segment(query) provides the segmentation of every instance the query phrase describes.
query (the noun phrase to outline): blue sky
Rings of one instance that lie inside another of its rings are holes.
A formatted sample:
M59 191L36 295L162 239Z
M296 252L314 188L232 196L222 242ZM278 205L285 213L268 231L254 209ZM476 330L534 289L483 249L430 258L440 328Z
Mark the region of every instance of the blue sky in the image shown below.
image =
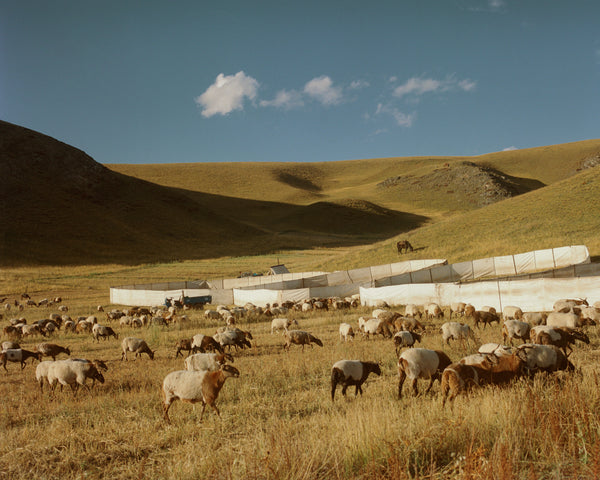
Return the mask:
M81 149L101 163L149 163L251 161L324 161L396 156L469 155L600 138L600 3L596 0L543 0L285 1L170 1L4 0L0 5L0 119L44 133Z

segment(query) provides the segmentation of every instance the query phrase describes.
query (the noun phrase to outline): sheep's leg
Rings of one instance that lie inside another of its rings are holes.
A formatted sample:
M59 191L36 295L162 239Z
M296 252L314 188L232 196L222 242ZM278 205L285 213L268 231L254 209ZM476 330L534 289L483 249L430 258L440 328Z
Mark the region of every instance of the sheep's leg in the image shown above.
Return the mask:
M171 422L170 419L168 415L168 411L171 405L171 402L168 402L167 404L166 400L163 404L163 417L168 424L172 423Z
M412 382L412 387L414 396L418 396L418 386L417 384L418 380L416 377ZM425 393L427 393L431 387L431 385L430 386ZM431 384L434 382L432 380Z
M400 370L399 373L398 395L399 400L400 399L402 395L402 390L403 384L406 378L406 375L404 371Z

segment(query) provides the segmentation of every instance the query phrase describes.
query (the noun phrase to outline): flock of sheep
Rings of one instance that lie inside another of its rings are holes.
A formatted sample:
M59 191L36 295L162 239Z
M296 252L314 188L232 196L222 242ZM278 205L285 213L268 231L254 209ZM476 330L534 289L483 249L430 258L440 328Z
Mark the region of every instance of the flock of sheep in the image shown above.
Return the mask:
M465 320L470 319L475 327L484 329L493 324L501 325L502 343L479 345L478 353L466 356L454 363L444 351L414 347L426 335L435 335L431 320L444 321L445 311L437 304L421 306L406 305L402 314L382 305L368 317L360 316L355 325L345 322L339 325L340 342L351 342L358 333L366 339L377 335L392 339L398 361L398 398L402 397L403 383L410 379L414 395L418 394L417 381L422 378L429 381L426 393L430 390L435 380L440 380L443 403L474 387L507 384L520 377L560 370L575 370L574 366L568 358L576 341L590 343L583 327L596 324L600 317L600 301L590 307L585 300L567 299L556 302L552 312L524 312L518 307L505 307L500 315L491 307L476 308L461 302L451 304L449 316L464 320L444 322L439 328L442 346L456 340L464 346L466 342L478 342L474 330ZM215 403L227 378L237 378L241 372L227 362L233 362L232 351L251 347L253 338L250 332L239 329L236 324L242 317L254 314L271 319L271 334L283 332L285 342L282 349L289 350L292 345L317 345L323 347L323 342L311 333L300 329L297 321L286 314L292 310L306 312L316 309L346 309L358 303L356 298L343 299L321 299L258 309L251 305L229 308L221 306L203 313L208 318L222 319L224 325L213 335L197 334L190 338L180 339L175 346L175 358L187 351L183 369L168 373L162 382L164 419L169 422L169 408L175 400L203 404L201 419L207 404L220 416ZM82 317L74 321L65 313L69 310L61 305L62 315L56 314L29 325L23 317L11 319L3 331L11 340L3 341L0 362L7 372L7 362L19 362L23 370L29 357L38 360L36 379L42 392L46 382L54 392L56 385L69 386L75 395L80 387L88 388L87 379L104 383L104 373L108 368L105 361L81 359L55 360L59 354L71 355L69 348L48 342L39 343L34 350L22 349L19 342L22 338L36 335L49 336L56 334L60 329L90 333L95 341L119 338L113 327L99 324L96 316ZM349 386L355 386L355 395L362 392L362 385L371 373L382 375L379 363L356 360L340 360L331 367L331 398L334 402L337 386L341 385L343 396ZM167 310L134 307L125 311L113 311L106 314L108 321L118 320L121 326L165 325L177 321L186 321L187 317L173 308ZM129 352L137 358L144 354L153 360L155 353L142 338L127 337L121 340L121 360L126 361ZM518 340L523 343L515 348L512 343Z

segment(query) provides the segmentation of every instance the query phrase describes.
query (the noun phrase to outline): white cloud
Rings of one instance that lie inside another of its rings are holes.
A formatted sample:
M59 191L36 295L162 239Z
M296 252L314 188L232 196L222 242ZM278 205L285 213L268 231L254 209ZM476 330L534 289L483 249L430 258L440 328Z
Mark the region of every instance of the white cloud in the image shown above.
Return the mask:
M488 5L491 10L498 10L504 7L505 5L505 1L503 0L488 0Z
M355 80L357 81L352 81L349 87L349 88L354 90L359 89L366 88L370 86L369 82L361 80Z
M325 105L332 105L340 103L342 100L342 91L341 87L334 87L331 79L327 76L321 76L313 79L306 83L303 92Z
M375 115L386 114L391 115L394 119L398 126L407 128L412 126L413 122L416 117L416 113L408 114L404 113L397 109L397 108L386 105L380 103L377 107Z
M260 102L260 106L267 107L273 107L286 109L290 109L296 107L300 107L304 105L301 93L295 90L282 90L278 92L273 100L263 100Z
M439 80L428 78L413 77L403 84L395 88L393 92L393 96L400 98L407 95L416 96L420 96L426 93L435 92L445 92L455 90L472 91L476 86L476 82L469 79L458 80L453 76L449 76L443 80Z
M225 115L234 110L243 110L243 105L246 98L253 100L255 99L259 85L258 81L250 76L246 76L244 72L240 71L234 75L227 76L221 73L217 76L215 81L205 92L195 99L196 103L203 107L202 115L207 118L217 114Z
M514 146L509 146L511 147L504 148L503 151L511 151L518 150L518 148Z

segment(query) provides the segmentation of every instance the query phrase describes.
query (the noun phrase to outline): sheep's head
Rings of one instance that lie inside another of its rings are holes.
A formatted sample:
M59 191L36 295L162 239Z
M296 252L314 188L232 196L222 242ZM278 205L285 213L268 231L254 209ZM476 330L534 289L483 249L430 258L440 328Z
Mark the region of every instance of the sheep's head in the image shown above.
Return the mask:
M230 365L226 364L221 366L221 370L227 379L227 377L232 377L236 378L240 376L240 373L238 369Z

